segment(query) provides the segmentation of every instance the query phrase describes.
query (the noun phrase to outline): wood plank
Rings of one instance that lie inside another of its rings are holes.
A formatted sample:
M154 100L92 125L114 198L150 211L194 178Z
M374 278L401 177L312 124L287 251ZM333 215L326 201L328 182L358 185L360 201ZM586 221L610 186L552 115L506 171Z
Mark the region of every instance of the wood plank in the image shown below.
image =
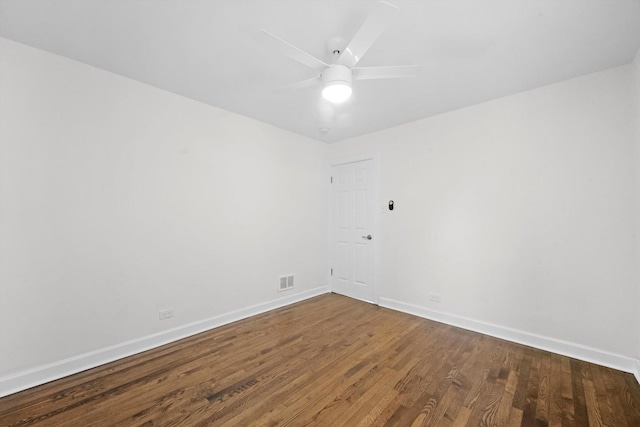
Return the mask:
M550 392L551 356L550 353L543 352L540 357L538 396L536 408L535 426L548 426L549 414Z
M602 420L602 417L598 403L594 384L591 380L584 378L583 381L585 395L587 407L587 411L589 423L590 426L601 427L605 425Z
M551 368L549 380L549 427L573 426L573 406L571 388L570 365L567 359L555 354L551 354Z
M571 369L572 393L573 397L575 426L589 425L589 420L587 411L587 407L582 375L582 366L583 362L574 359L570 359Z

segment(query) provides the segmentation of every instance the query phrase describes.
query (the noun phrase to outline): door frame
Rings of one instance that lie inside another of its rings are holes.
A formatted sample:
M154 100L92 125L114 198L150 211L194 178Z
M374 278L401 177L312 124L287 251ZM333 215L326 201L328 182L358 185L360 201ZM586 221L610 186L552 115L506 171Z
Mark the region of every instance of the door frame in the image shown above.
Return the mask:
M372 169L373 227L372 233L373 237L373 256L372 262L374 263L372 284L373 290L373 301L366 301L374 304L379 305L379 292L380 286L379 282L380 272L380 214L381 207L379 196L379 155L375 152L343 157L339 157L330 160L327 170L327 183L328 187L327 198L328 202L327 221L328 238L327 251L327 284L330 291L333 292L333 278L331 274L331 264L335 254L334 245L332 244L334 240L334 234L332 225L334 208L334 203L333 190L331 182L333 167L336 166L359 162L368 160L372 160Z

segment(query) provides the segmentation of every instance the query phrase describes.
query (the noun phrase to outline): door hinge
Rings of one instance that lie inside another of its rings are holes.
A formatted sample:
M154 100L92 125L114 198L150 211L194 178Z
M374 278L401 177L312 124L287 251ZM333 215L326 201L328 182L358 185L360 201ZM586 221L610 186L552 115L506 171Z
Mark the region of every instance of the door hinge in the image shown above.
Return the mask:
M329 269L331 270L331 276L333 276L333 268Z
M333 177L330 177L330 182L333 183Z

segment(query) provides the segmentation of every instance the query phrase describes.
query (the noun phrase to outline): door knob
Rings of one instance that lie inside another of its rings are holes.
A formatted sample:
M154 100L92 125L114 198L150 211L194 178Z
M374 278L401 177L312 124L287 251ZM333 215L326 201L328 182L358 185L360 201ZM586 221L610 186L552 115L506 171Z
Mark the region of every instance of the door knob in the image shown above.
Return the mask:
M370 235L365 236L361 236L363 239L372 240L372 235L368 234Z

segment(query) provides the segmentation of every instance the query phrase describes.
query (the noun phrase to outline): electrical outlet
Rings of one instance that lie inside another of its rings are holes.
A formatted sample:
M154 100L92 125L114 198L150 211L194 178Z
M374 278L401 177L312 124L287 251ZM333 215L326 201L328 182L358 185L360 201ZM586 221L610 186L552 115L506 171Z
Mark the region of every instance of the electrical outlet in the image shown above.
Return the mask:
M441 301L441 296L440 294L430 293L429 296L429 300L433 302L440 303Z
M174 316L174 310L173 308L169 308L169 309L160 310L159 313L159 320L162 320L170 318Z

